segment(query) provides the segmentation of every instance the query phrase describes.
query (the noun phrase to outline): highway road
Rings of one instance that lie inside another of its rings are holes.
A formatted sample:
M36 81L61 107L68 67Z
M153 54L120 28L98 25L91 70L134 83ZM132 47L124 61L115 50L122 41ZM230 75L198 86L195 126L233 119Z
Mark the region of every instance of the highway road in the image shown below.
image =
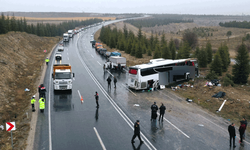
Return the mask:
M212 150L229 150L229 139L227 131L228 122L224 119L205 111L175 95L167 90L163 90L151 92L133 91L128 90L126 84L127 72L109 71L103 71L103 65L106 59L100 56L90 44L91 35L101 28L101 26L97 26L91 28L76 35L66 44L62 53L62 63L68 63L72 66L72 70L75 74L72 93L66 92L60 92L54 93L53 88L53 84L51 75L53 63L55 62L54 55L57 50L57 46L50 59L51 61L47 68L45 79L45 85L47 89L46 104L45 114L39 113L37 125L34 149L41 150L67 150L71 149L80 150L100 150L104 149L111 150L147 149L172 150ZM150 122L150 107L155 100L158 105L161 100L164 100L167 109L163 123L155 122ZM144 143L140 145L137 137L133 146L131 143L131 139L133 135L133 125L136 120L140 120L141 134ZM118 77L117 88L115 89L112 83L111 91L108 89L106 80L109 75ZM245 150L250 149L248 140L241 147L236 138L236 149ZM94 95L96 91L99 93L99 110L96 106ZM85 102L80 102L82 96ZM134 105L139 103L139 107ZM112 23L107 21L105 24Z

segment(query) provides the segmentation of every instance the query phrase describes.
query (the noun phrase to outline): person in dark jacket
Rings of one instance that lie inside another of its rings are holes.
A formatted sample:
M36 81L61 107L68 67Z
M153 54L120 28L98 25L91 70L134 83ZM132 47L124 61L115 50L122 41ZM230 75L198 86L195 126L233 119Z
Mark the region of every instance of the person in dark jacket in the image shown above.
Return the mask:
M117 79L114 75L114 88L116 88Z
M95 96L94 94L96 101L96 106L97 104L96 108L99 108L99 102L98 104L99 96L97 90Z
M239 143L242 143L243 139L243 134L245 133L246 125L242 122L244 121L240 121L241 125L239 128L240 138Z
M40 84L39 88L38 86L39 98L41 97L46 98L46 89L44 85L42 84Z
M162 116L162 121L163 123L163 119L165 112L166 108L162 102L161 105L159 109L160 109L160 113L159 120L159 122Z
M235 148L236 147L235 144L235 137L236 135L235 130L235 126L234 128L235 124L233 122L232 124L228 126L228 130L230 138L229 140L230 144L230 148L232 144L231 145L232 138L233 140L233 147Z
M111 88L111 80L112 82L110 75L107 79L108 84L108 88L112 89Z
M244 120L242 120L246 127L247 129L247 124L248 124L246 119L245 118L244 116L243 119ZM245 138L245 133L244 131L243 138L244 140Z
M158 105L157 107L156 103L155 101L153 105L151 105L151 122L153 119L156 120L157 116Z
M140 129L139 120L137 120L134 125L134 134L132 138L131 143L135 143L134 140L136 137L137 135L138 137L138 138L140 141L140 143L143 143L142 139L141 141L140 133Z

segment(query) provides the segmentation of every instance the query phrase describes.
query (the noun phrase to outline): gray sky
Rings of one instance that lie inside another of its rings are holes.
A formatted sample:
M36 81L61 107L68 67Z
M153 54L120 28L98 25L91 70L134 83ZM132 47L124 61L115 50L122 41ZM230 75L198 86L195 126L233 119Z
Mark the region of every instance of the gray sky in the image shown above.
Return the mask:
M241 15L242 13L250 15L250 0L0 0L0 11L14 11L37 12L86 12L109 13L161 13L184 14L212 14L235 15Z

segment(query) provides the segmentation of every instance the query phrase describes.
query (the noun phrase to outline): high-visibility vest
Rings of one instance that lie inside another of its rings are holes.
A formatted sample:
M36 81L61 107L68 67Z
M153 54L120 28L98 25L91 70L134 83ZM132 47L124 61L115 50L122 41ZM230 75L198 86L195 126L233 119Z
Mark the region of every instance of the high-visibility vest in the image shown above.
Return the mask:
M45 109L45 99L41 97L39 100L39 105L40 109ZM41 100L44 99L44 101Z
M45 61L48 62L49 62L49 59L46 58Z
M31 100L31 104L34 104L36 101L36 99L34 98L32 99Z

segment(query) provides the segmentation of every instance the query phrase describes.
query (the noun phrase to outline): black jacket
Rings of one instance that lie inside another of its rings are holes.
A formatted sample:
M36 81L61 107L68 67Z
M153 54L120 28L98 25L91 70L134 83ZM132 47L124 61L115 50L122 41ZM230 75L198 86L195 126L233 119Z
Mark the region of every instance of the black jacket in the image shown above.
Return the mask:
M158 106L154 104L151 106L152 113L153 112L157 112L158 108Z
M107 80L110 85L111 82L112 81L110 77L108 77Z
M134 125L134 134L140 134L140 126L141 125L137 124L137 121Z
M234 137L235 135L236 137L235 128L235 127L231 125L229 125L228 128L229 135Z
M160 109L160 114L165 114L166 107L164 105L160 105L162 106L158 109Z
M115 79L114 77L114 83L118 82L117 81L116 77Z

